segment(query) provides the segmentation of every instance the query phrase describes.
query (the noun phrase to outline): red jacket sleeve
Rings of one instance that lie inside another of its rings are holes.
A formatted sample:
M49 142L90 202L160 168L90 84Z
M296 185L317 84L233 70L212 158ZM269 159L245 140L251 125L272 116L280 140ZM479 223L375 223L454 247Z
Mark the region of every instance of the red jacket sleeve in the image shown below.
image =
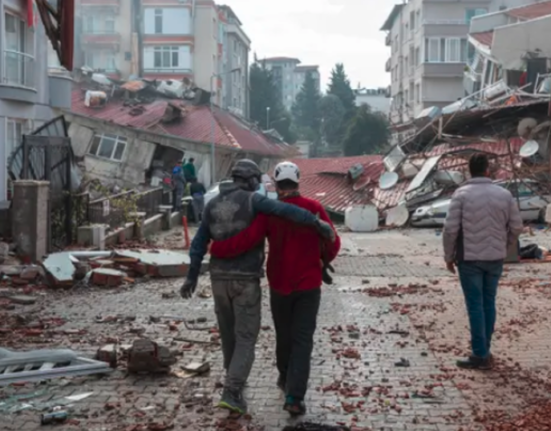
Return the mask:
M256 246L266 238L268 227L268 216L264 214L258 214L251 225L229 239L221 241L214 241L211 246L210 251L211 255L218 258L232 258L244 253Z
M337 256L340 250L341 245L341 241L336 230L327 213L321 204L318 211L320 219L330 224L335 232L335 240L333 243L329 241L324 241L324 255L325 259L329 262L333 261Z

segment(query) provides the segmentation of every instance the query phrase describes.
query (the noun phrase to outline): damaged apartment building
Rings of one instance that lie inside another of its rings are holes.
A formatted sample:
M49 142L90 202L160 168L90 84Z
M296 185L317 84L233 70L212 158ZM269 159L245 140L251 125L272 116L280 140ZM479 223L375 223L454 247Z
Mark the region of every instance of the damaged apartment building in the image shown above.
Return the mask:
M142 79L127 81L115 81L102 74L95 73L83 79L73 91L71 109L63 113L70 125L69 131L75 156L80 162L88 178L97 179L107 185L123 187L135 187L139 185L156 186L169 176L174 165L190 158L195 159L198 179L208 186L227 177L232 164L239 158L250 158L258 162L264 172L268 172L275 163L294 154L294 148L288 145L274 132L267 132L224 109L210 103L211 93L196 87L189 80L179 81L173 80L153 81Z

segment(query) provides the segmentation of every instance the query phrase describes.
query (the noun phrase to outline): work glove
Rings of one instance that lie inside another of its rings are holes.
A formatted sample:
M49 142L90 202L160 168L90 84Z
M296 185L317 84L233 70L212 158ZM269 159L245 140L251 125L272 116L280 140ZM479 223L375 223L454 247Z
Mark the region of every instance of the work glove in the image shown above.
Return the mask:
M318 219L316 223L316 228L318 232L323 238L332 242L336 241L336 235L331 225L328 223L320 219Z
M186 279L180 290L180 294L184 299L188 299L192 297L196 289L198 282L198 280L193 278L186 278Z

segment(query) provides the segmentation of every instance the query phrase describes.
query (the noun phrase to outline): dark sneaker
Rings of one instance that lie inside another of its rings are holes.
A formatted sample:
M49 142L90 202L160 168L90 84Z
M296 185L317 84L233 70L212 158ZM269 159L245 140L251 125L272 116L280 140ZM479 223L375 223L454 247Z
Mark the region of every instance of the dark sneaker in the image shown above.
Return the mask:
M472 356L464 360L457 360L456 364L459 368L468 369L488 370L492 368L493 359L492 355L487 358L481 358Z
M285 393L286 391L286 383L284 377L280 375L277 381L277 385L280 390Z
M237 390L228 389L224 389L220 402L218 404L218 408L223 408L235 413L241 414L245 414L247 411L247 405L244 399L241 391Z
M288 412L289 412L291 416L300 416L306 414L306 407L304 401L296 399L291 396L287 396L283 409Z

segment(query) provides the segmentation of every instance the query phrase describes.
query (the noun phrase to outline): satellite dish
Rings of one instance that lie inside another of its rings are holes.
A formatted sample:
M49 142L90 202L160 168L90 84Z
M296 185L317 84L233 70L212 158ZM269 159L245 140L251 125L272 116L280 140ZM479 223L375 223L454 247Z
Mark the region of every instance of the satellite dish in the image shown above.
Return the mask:
M405 204L401 204L387 211L387 214L385 222L386 226L393 226L400 227L406 224L409 218L409 212Z
M537 121L533 118L523 118L519 123L517 127L518 136L526 138L530 135L532 131L537 125Z
M393 187L398 183L399 177L397 173L393 172L384 172L386 173L382 174L379 180L379 187L381 190L385 190L389 189Z
M519 153L522 158L528 158L533 156L538 153L539 149L539 145L537 141L533 140L529 140L521 147Z

